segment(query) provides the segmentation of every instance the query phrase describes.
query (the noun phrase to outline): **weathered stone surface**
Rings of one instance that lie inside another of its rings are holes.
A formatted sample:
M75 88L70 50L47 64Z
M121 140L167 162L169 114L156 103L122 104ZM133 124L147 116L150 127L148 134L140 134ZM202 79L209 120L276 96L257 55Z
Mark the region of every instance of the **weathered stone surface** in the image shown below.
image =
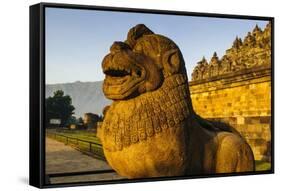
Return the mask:
M106 111L102 125L98 130L98 136L101 140L106 158L109 163L120 175L130 178L136 178L170 176L176 176L192 174L202 174L226 172L254 171L254 160L252 151L247 143L236 130L223 124L213 123L200 117L194 112L191 101L184 61L180 50L173 41L161 35L155 34L144 25L137 25L129 31L127 41L113 43L109 54L105 56L102 65L103 71L106 75L103 86L103 90L106 97L113 100L112 104Z
M235 75L231 74L227 74L209 79L194 81L189 83L193 107L196 113L205 118L210 120L221 121L229 124L241 133L241 134L246 140L252 148L256 160L271 161L271 89L271 68L265 66L263 67L259 67L237 72ZM261 133L257 137L256 133ZM257 140L264 140L262 141L255 141Z
M271 66L271 23L269 22L266 27L263 31L257 26L253 29L253 31L248 33L242 42L241 38L236 37L231 48L227 50L225 55L220 59L217 56L216 51L208 64L207 60L203 57L201 61L198 62L192 73L192 81L207 79L214 77L220 76L224 74L235 73L235 72L255 67L264 66Z

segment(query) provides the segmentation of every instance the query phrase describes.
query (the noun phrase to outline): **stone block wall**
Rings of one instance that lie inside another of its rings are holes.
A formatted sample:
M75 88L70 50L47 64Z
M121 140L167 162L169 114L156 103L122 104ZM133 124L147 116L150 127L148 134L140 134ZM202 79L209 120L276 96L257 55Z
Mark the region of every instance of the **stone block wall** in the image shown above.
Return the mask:
M249 69L237 72L234 74L229 74L218 76L212 78L199 80L190 82L190 90L193 106L196 113L205 118L220 121L227 123L235 128L244 136L254 152L255 160L259 160L270 161L271 151L271 68L268 66L263 66Z

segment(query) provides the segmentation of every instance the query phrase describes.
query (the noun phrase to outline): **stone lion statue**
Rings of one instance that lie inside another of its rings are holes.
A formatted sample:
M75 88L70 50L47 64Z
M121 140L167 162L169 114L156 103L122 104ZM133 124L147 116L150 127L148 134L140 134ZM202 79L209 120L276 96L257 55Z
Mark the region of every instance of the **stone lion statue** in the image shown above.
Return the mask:
M103 123L98 129L98 136L102 143L105 156L111 167L120 175L130 178L138 178L189 175L254 171L254 158L251 148L238 132L233 128L203 119L194 112L190 95L184 60L181 52L177 45L170 39L164 36L154 33L142 23L129 30L127 40L123 42L114 42L110 49L110 53L103 58L102 67L105 77L103 84L103 91L106 97L114 102L104 110L105 115Z

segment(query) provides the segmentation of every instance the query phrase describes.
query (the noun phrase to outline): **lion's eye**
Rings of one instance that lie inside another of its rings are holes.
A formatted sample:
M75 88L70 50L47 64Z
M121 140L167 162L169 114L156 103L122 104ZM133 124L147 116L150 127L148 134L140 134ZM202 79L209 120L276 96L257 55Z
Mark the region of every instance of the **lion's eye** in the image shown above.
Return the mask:
M137 70L136 73L140 78L141 75L141 71L139 70Z

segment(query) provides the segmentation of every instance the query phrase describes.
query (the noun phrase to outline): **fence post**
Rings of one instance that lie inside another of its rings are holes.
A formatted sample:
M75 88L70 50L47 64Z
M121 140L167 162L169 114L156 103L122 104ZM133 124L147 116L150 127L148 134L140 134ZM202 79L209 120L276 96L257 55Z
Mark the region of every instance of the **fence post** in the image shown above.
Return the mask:
M92 152L92 145L93 144L89 143L90 145L89 150L90 148L90 152Z

